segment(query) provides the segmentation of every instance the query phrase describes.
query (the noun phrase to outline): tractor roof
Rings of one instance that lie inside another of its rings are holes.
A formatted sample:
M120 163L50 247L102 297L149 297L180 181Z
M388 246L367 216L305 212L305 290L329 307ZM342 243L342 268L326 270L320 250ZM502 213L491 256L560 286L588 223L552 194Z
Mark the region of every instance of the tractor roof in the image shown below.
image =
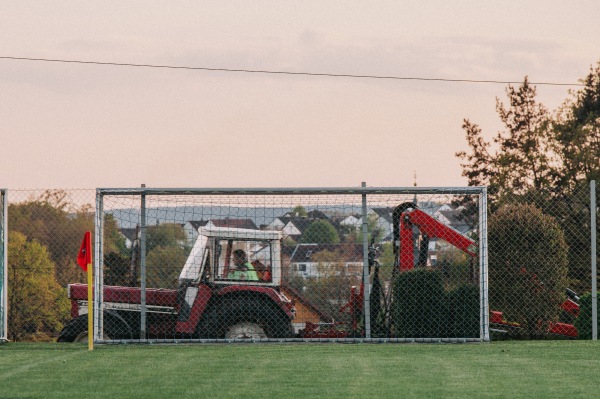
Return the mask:
M199 228L199 234L209 237L213 237L237 239L274 240L278 240L282 238L282 234L280 231L270 230L261 230L237 228L221 227L214 227L210 228Z

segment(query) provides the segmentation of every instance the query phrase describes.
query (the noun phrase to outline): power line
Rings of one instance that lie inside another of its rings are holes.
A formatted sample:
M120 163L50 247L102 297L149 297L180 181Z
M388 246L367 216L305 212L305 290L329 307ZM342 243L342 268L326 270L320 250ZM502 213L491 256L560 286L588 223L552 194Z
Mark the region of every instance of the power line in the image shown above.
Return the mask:
M219 72L244 73L301 76L326 77L345 78L368 79L393 80L441 82L464 83L495 84L520 84L523 82L517 81L485 80L469 79L428 78L418 77L411 77L372 75L344 74L282 71L221 68L200 67L168 65L146 64L126 63L91 61L56 59L2 56L1 56L0 59L42 62L67 63L76 64L129 67L154 68L170 69L191 70ZM585 86L580 83L537 82L529 82L533 85L558 86Z

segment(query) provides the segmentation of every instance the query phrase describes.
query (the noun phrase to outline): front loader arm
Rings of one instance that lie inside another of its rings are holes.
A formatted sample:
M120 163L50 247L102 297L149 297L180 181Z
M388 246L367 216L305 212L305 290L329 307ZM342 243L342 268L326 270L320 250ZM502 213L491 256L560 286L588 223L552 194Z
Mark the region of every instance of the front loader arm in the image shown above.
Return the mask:
M413 226L417 227L421 233L425 235L429 238L437 238L442 239L473 257L476 257L476 243L472 240L455 230L447 226L431 216L417 208L415 204L411 203L404 203L397 207L394 216L400 219L394 223L394 228L399 230L394 234L399 242L398 267L400 271L406 271L414 269L413 234Z
M418 227L422 233L426 234L431 238L438 238L442 239L471 256L476 256L476 249L475 242L457 231L447 226L419 209L415 209L409 212L406 212L410 222Z

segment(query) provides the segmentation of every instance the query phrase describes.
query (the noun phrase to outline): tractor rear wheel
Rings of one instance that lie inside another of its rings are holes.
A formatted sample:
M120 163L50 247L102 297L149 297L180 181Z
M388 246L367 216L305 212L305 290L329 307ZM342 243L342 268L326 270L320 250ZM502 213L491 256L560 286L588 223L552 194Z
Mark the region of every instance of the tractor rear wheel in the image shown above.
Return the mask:
M247 297L227 298L219 303L215 303L206 313L204 319L199 326L199 334L201 338L224 339L254 339L277 338L293 338L293 331L289 317L277 305L268 299Z

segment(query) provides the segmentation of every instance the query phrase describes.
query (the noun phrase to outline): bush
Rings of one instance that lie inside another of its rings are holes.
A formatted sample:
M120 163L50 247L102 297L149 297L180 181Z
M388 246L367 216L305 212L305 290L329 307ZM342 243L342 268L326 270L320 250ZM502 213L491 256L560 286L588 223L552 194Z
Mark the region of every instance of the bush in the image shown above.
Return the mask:
M590 340L592 337L592 297L591 293L587 293L580 298L580 306L579 315L576 320L574 324L578 331L578 339ZM600 323L598 323L598 327L600 327Z
M480 336L480 297L479 288L477 285L470 284L461 286L454 290L447 293L448 317L446 325L448 329L446 333L446 337L467 338L475 338Z
M392 333L394 337L413 338L436 338L442 336L446 322L446 296L441 273L422 269L415 269L401 274L394 280L392 309L391 313L392 321Z
M567 256L568 251L563 232L556 221L533 206L524 204L513 204L502 207L490 217L488 226L490 307L494 310L503 311L507 320L519 323L523 328L522 332L532 338L539 338L545 336L550 322L557 321L561 311L561 304L564 300L568 265Z

